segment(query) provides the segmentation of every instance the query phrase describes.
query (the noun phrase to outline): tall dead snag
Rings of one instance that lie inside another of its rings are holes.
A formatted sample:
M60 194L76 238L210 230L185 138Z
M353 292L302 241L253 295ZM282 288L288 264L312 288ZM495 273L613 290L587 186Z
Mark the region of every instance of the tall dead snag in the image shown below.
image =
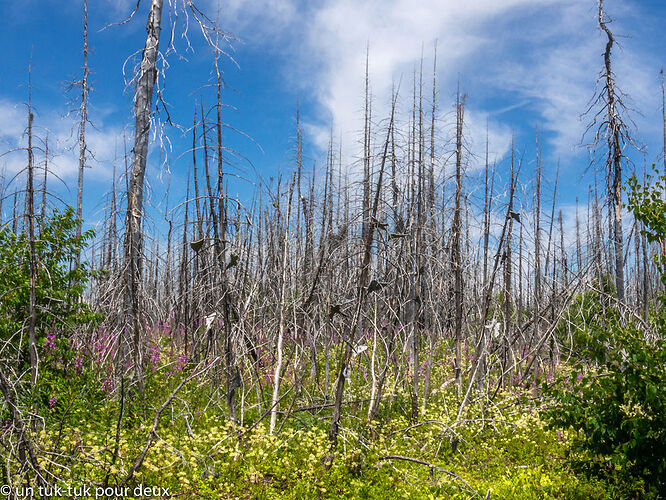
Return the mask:
M219 32L216 32L216 41L214 51L214 57L216 77L216 121L217 143L217 208L218 225L215 229L215 246L214 246L221 272L221 279L220 286L222 293L223 319L224 338L223 343L225 371L227 388L227 404L230 416L233 421L237 423L235 394L241 383L240 372L236 362L236 357L233 339L232 321L235 315L233 307L232 292L228 281L227 272L234 264L226 264L227 208L227 198L224 192L224 164L222 138L222 129L221 112L222 108L221 93L224 83L219 66L220 51L218 46L219 40ZM211 198L211 214L215 214L213 207L214 202ZM231 258L239 258L232 254Z
M28 127L27 131L28 137L28 164L27 171L26 210L29 244L29 263L30 279L29 302L29 352L31 379L32 388L36 386L38 373L38 356L36 344L36 284L37 266L35 246L34 209L34 158L32 141L33 137L32 127L33 117L31 102L31 70L29 66L28 87Z
M112 184L110 206L110 215L109 222L107 260L106 268L109 270L116 267L116 216L117 212L116 189L116 168L117 162L115 156L114 157L112 175Z
M152 101L157 74L156 66L161 27L161 20L163 0L152 0L146 29L147 35L136 85L135 98L135 137L127 200L126 228L124 241L125 261L124 269L125 279L125 293L124 300L127 319L133 333L133 347L134 367L140 391L143 387L143 377L141 369L141 326L140 317L141 311L140 292L142 271L141 266L141 256L144 180L147 159Z
M2 225L3 221L3 214L2 210L3 206L3 202L5 195L5 185L6 181L5 176L5 171L4 168L1 175L0 173L0 226Z
M486 131L485 162L484 193L484 209L483 213L484 217L483 244L483 289L487 288L488 280L488 251L490 231L490 219L493 199L495 165L493 163L492 177L489 184L489 140L488 123L487 121Z
M663 67L660 71L661 82L662 104L662 115L663 137L663 158L664 168L666 172L666 91L664 81L664 72Z
M509 362L509 353L514 354L512 353L511 328L511 313L513 309L512 270L512 251L513 223L515 219L519 219L519 214L513 210L509 213L508 226L505 243L506 248L502 256L504 280L503 301L503 335L501 364L502 368L501 381L502 387L504 387L506 374L511 372L512 368L508 368ZM510 166L511 177L513 183L514 169L514 147L512 142ZM513 204L513 199L510 203Z
M541 144L537 127L536 138L536 179L534 225L535 229L534 244L534 304L533 309L534 313L533 320L534 330L532 338L538 338L540 329L540 314L541 292L541 262L540 258L541 254L541 153Z
M186 198L183 228L181 252L179 278L178 296L180 305L177 309L180 315L180 321L185 326L184 331L184 343L185 355L189 356L189 317L189 273L187 243L187 235L189 208L190 178L190 172L188 169L188 175L186 187ZM176 325L180 322L176 320Z
M462 181L462 134L464 114L465 96L461 96L458 88L456 108L456 186L452 233L452 257L454 272L454 332L456 348L455 369L455 379L459 389L462 390L461 366L462 360L461 348L462 338L463 304L461 242L462 223L461 219Z
M293 178L288 192L287 211L284 226L280 272L280 294L278 304L279 315L278 324L278 334L276 350L276 364L274 370L274 375L270 427L270 433L273 433L277 420L277 415L279 399L279 393L283 360L283 347L285 324L285 304L287 277L287 261L289 253L289 248L288 244L289 236L289 224L291 216L292 204L292 199L294 188L295 178ZM275 203L279 205L279 198Z
M576 216L575 220L576 234L576 271L578 275L581 275L583 266L582 265L581 237L580 232L579 206L579 201L577 196L576 198Z
M82 220L83 175L86 163L86 152L85 129L87 118L88 77L88 56L87 33L87 19L88 15L87 4L87 0L84 0L83 52L84 64L81 85L80 125L79 128L79 163L78 174L77 197L77 204L76 215L77 219L76 228L76 234L77 238L81 238ZM76 252L75 265L78 267L80 260L80 251Z
M48 167L49 150L48 143L48 132L45 139L45 149L44 154L45 154L43 174L42 183L42 194L40 214L40 232L44 227L45 223L46 211L47 187ZM0 190L0 197L1 195L1 188ZM1 210L1 203L0 208Z
M613 227L613 233L612 237L614 250L615 280L618 301L624 302L625 296L622 219L622 198L621 194L622 178L622 147L626 139L626 128L618 109L623 107L620 97L621 93L616 88L615 77L612 71L611 60L611 52L615 41L613 33L608 28L603 9L603 0L599 0L598 21L600 28L605 32L607 39L604 55L604 68L602 76L604 80L601 96L604 102L604 118L601 126L604 130L608 145L607 166L610 189L609 200L612 205Z
M433 69L431 115L430 134L430 149L429 166L427 184L428 189L426 206L427 205L428 228L430 232L430 252L434 253L435 244L433 240L435 232L434 222L435 188L434 172L435 168L435 142L436 96L437 82L436 78L437 64L437 43L435 43ZM435 346L435 332L433 327L429 324L428 333L429 347L424 380L424 394L422 410L424 414L426 412L430 392L432 368L434 362Z
M412 250L413 276L413 281L410 285L411 291L410 301L411 345L411 367L412 385L410 389L412 406L412 420L414 424L418 419L418 401L420 370L419 358L422 316L422 307L424 296L424 270L422 265L424 230L424 211L425 177L423 153L423 72L423 57L421 59L418 88L418 119L415 115L417 111L416 98L416 74L414 78L414 94L412 150L413 165L412 174L413 196L412 203L416 202L416 221L414 233L414 241L409 243Z
M371 106L369 90L369 46L366 46L366 53L365 76L365 94L364 117L364 142L363 165L363 191L362 212L363 216L362 231L362 240L365 240L370 222L368 218L370 203L370 176L371 178L370 165L371 121Z
M329 437L332 449L336 448L345 382L347 377L355 339L355 329L358 325L364 301L368 290L367 284L369 275L372 252L375 224L369 224L367 233L363 242L363 251L361 265L357 283L357 298L354 316L344 337L344 343L345 347L339 373L336 381L335 396L331 426L329 432ZM384 170L388 153L388 149L393 129L397 95L397 91L393 96L390 120L382 156L375 194L372 209L371 220L376 220L380 199Z

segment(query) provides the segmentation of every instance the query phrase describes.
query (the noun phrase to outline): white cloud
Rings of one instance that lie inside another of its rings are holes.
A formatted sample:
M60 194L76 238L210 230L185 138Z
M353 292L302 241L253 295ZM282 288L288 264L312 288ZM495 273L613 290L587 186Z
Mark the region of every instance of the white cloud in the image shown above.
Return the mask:
M396 0L390 2L377 0L360 3L350 0L329 1L313 15L301 59L315 58L315 66L302 70L311 74L307 80L298 75L319 99L324 110L328 112L336 130L340 130L344 133L355 132L361 129L365 59L365 48L369 45L370 58L369 71L376 116L386 116L392 84L403 76L403 95L408 93L406 85L424 49L426 57L432 56L432 44L438 39L438 63L440 88L451 87L460 71L479 51L495 43L500 35L496 22L506 15L519 15L528 9L551 4L567 4L571 2L552 0L526 0L459 2ZM431 60L426 65L426 74L430 74Z
M74 188L74 183L78 170L79 156L76 116L64 117L55 110L47 110L41 114L38 109L33 109L33 142L35 166L43 167L47 136L48 138L49 160L48 167L50 175L49 181L64 182L71 192ZM0 98L0 143L5 154L0 161L6 172L7 179L19 173L27 166L27 114L25 105L12 103ZM119 138L122 145L122 131L112 127L106 127L101 124L97 128L87 125L86 136L87 145L95 157L88 156L88 166L93 167L86 170L85 176L89 180L108 182L111 172L110 163L114 157L115 141Z
M402 79L401 96L409 101L413 71L423 53L426 89L431 83L433 44L438 41L438 81L440 110L450 105L458 75L462 74L464 90L470 92L470 114L480 119L469 123L469 138L476 146L485 144L485 117L498 102L515 102L536 115L555 156L565 158L578 153L588 119L580 116L593 94L595 81L601 68L604 38L597 25L597 0L478 0L470 2L431 0L323 0L317 3L298 0L199 0L199 5L213 19L219 14L221 25L249 44L278 54L285 85L309 93L319 106L319 116L311 115L303 127L316 147L325 151L333 125L334 137L341 139L349 160L357 156L356 145L363 122L364 79L366 47L369 46L369 67L374 119L379 120L388 115L392 85ZM630 40L618 38L625 50L615 50L615 65L620 84L634 99L637 108L650 110L644 120L637 117L638 126L649 128L656 122L650 112L659 105L655 103L655 64ZM507 152L508 116L491 114L491 142L498 142L498 155ZM644 18L645 13L628 2L608 4L613 16L630 23ZM618 21L612 28L619 34L632 32ZM118 2L131 11L129 0ZM182 0L171 0L180 6Z
M504 124L493 119L489 113L485 111L478 111L474 109L467 109L465 112L465 128L466 136L469 137L469 149L472 154L471 164L472 168L479 168L485 165L486 143L486 132L488 141L488 158L490 163L498 161L510 152L512 137L512 132L508 125Z
M303 14L305 6L299 6L295 0L204 0L210 17L216 19L219 6L220 18L220 23L223 28L237 36L242 40L256 42L283 42L295 23Z

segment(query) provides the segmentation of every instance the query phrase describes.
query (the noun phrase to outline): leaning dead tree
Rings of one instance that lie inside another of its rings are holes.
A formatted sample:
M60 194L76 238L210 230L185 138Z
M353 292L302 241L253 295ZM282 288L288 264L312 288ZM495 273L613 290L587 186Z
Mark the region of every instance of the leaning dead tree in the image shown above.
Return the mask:
M157 76L157 60L160 38L163 0L152 0L146 29L147 34L138 75L134 99L135 105L135 135L127 201L127 209L124 248L125 255L124 270L125 289L124 300L125 322L130 326L133 336L133 350L135 374L140 390L143 385L141 367L141 353L140 344L141 326L140 293L142 281L141 256L144 180L147 161L153 94Z
M139 66L135 74L134 109L135 127L131 166L128 173L123 265L121 273L123 278L122 291L123 312L124 316L121 320L121 362L127 358L130 344L133 358L134 375L140 391L143 387L141 333L142 326L144 281L143 272L143 253L144 181L147 162L154 95L156 91L163 110L165 105L158 83L157 60L175 51L173 33L176 28L175 23L181 13L185 19L182 36L189 44L188 29L191 17L208 45L215 48L216 61L219 54L228 55L220 48L219 41L229 41L230 35L220 31L216 23L206 16L193 1L170 2L166 5L173 10L171 33L167 48L162 56L159 49L162 24L163 0L151 0L146 29L146 39ZM215 234L214 246L218 264L223 267L224 250L223 237L218 230L226 228L226 220L213 220ZM224 203L221 168L218 175L218 197ZM154 283L160 267L154 265L151 269ZM215 212L214 204L211 200L210 215L225 217ZM139 0L133 12L125 22L132 18L141 4ZM218 130L218 151L222 150L220 135ZM218 90L221 85L218 69ZM167 112L166 122L171 123ZM205 124L202 115L202 125L205 130ZM213 199L209 188L209 198ZM229 320L224 327L229 328ZM131 332L131 340L126 336ZM221 152L218 156L221 163ZM227 318L231 315L225 312Z

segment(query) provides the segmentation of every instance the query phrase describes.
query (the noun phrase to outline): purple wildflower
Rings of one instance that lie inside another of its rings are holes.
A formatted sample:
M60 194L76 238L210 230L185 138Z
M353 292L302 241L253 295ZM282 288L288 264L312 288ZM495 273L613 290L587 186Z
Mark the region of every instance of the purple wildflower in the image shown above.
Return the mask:
M54 352L55 352L56 348L56 336L55 331L52 329L47 333L46 338L44 345L44 347L47 353Z
M110 378L106 378L102 383L101 388L102 392L106 394L110 393L113 389L113 380Z
M152 344L149 350L150 363L151 362L154 370L156 370L158 366L158 363L160 359L161 351L160 347L156 344Z
M182 371L186 364L188 359L187 354L182 354L177 360L175 365L175 369L179 371Z
M81 353L78 353L74 359L74 368L77 373L81 373L83 371L83 367L84 357Z

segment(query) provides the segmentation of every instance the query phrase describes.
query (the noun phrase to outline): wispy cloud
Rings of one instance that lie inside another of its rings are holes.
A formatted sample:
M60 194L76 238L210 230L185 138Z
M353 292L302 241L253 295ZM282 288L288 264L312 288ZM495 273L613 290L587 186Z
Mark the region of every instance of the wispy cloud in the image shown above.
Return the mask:
M48 169L52 180L62 181L71 190L71 185L77 174L79 159L77 125L75 117L65 118L57 110L49 109L41 113L33 108L33 144L36 167L43 168L48 138ZM8 179L21 173L27 165L27 110L24 104L0 100L0 143L5 154L0 161L0 166L4 167ZM115 145L119 137L122 145L122 131L114 127L105 127L98 123L98 127L88 126L86 135L87 147L94 155L88 154L88 166L93 168L85 171L89 180L105 183L110 179L112 162L115 154Z
M357 2L344 0L327 3L314 13L307 36L303 59L314 59L316 63L309 79L305 80L336 128L344 133L361 129L361 113L365 64L365 48L369 45L370 60L369 67L372 92L376 103L384 104L375 115L385 113L392 85L403 75L410 76L424 49L426 57L431 57L433 42L438 39L438 77L442 88L451 87L461 69L469 67L469 62L481 51L506 36L498 21L507 17L528 16L534 8L545 5L568 5L568 1L542 0L538 1L514 0L498 2L488 0L473 2L442 2L434 0L415 2L406 0ZM495 68L488 68L490 72L498 72L501 66L497 60Z
M501 101L505 107L512 100L531 113L546 133L545 139L554 157L570 157L579 153L588 119L582 115L594 93L595 83L601 67L604 39L597 25L596 0L480 0L473 2L443 2L439 0L372 0L360 3L352 0L329 0L315 4L286 0L276 4L276 0L227 0L222 3L229 23L240 30L240 35L270 34L289 56L283 71L288 84L309 93L319 106L319 112L310 116L306 129L315 144L324 148L330 136L330 126L350 149L363 125L363 95L366 48L369 47L369 71L374 117L387 117L393 83L403 79L403 95L423 54L426 59L426 73L430 73L435 39L438 47L438 79L440 90L440 104L445 107L451 102L457 78L461 73L471 95L470 112L470 136L474 144L485 144L485 117ZM635 108L654 110L655 58L646 53L637 41L620 39L623 48L616 51L616 68L620 85L634 98ZM491 115L490 132L499 155L506 153L508 131L512 126L504 115ZM629 3L612 6L614 16L628 21L612 26L621 34L629 33L638 13ZM641 129L655 122L637 117ZM215 6L218 0L208 0Z

